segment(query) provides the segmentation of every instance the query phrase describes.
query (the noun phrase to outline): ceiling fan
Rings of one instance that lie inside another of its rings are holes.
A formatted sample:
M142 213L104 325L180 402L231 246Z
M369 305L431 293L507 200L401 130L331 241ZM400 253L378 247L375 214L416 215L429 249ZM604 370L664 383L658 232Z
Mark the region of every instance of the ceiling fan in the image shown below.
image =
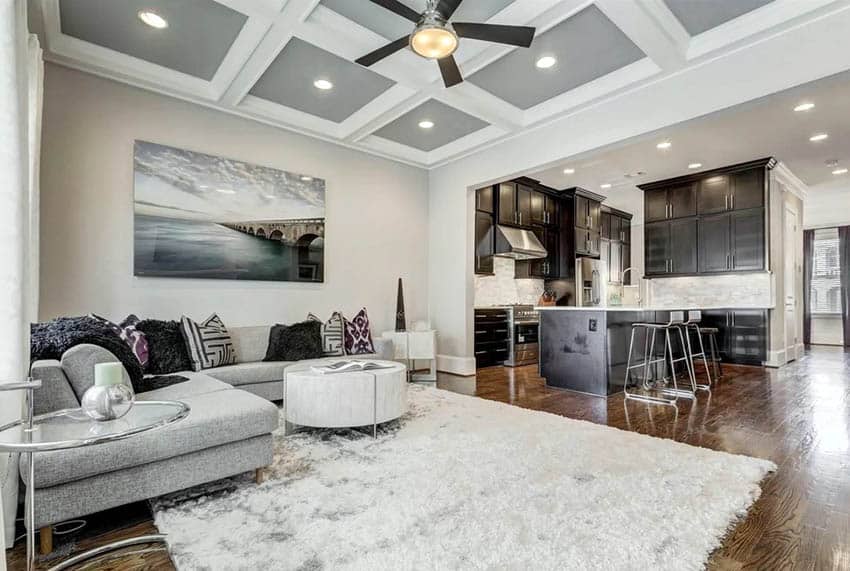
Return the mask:
M448 22L463 0L428 0L426 10L421 14L397 0L370 0L374 3L417 24L411 33L357 59L356 63L368 67L402 49L408 47L423 58L437 60L445 86L450 87L464 81L453 55L459 45L459 38L469 38L529 48L534 37L535 27L499 25L479 23Z

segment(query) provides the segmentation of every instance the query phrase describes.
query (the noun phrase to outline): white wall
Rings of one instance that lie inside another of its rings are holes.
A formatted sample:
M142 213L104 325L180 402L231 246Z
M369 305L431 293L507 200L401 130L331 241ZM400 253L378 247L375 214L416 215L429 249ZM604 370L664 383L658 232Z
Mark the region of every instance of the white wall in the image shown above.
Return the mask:
M94 312L117 319L130 312L157 318L178 318L183 313L201 319L216 310L227 324L240 325L301 320L310 311L324 316L336 308L350 314L365 305L377 332L394 326L397 277L403 277L408 320L427 319L427 173L422 170L54 65L47 66L46 74L42 161L41 276L41 319ZM133 277L133 139L140 139L320 177L327 181L326 216L325 283L319 284Z
M810 189L805 203L804 228L832 227L850 224L850 178L845 187L826 190L815 187Z
M811 344L835 345L843 346L843 327L840 315L826 317L824 316L813 316L811 322Z

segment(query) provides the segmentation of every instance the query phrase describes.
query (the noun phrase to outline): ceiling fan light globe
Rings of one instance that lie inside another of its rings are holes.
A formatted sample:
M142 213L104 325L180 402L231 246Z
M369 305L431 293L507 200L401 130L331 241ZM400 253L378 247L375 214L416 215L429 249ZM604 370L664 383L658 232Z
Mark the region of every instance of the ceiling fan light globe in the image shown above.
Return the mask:
M458 39L455 33L446 25L428 23L417 26L410 38L410 46L413 51L422 57L429 59L441 59L452 55L456 50L458 46Z

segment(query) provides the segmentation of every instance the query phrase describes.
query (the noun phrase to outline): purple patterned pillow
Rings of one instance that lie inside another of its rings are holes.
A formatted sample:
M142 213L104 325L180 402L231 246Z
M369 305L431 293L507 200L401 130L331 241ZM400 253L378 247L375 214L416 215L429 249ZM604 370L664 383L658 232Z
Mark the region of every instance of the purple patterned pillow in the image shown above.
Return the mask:
M147 340L144 333L135 329L140 320L136 315L132 314L128 315L120 324L116 324L105 318L95 314L90 314L91 318L98 320L109 326L131 349L136 358L143 367L147 365L149 354Z
M349 355L367 354L376 353L371 336L369 320L365 307L356 314L353 320L344 319L344 335L345 353Z

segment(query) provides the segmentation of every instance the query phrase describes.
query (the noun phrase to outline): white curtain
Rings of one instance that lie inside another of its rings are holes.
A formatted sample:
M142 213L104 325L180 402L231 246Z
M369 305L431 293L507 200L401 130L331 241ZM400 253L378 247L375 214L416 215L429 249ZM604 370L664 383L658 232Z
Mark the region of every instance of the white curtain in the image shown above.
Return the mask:
M27 33L26 0L0 0L0 202L3 206L0 210L0 382L20 381L27 377L29 357L29 323L37 318L38 280L38 162L40 144L43 68L41 53L37 39ZM0 517L4 530L4 546L10 546L14 538L14 525L18 491L17 458L0 454L0 482L2 506ZM0 424L19 418L21 414L22 394L8 391L0 396ZM5 569L5 556L0 561L0 569Z

